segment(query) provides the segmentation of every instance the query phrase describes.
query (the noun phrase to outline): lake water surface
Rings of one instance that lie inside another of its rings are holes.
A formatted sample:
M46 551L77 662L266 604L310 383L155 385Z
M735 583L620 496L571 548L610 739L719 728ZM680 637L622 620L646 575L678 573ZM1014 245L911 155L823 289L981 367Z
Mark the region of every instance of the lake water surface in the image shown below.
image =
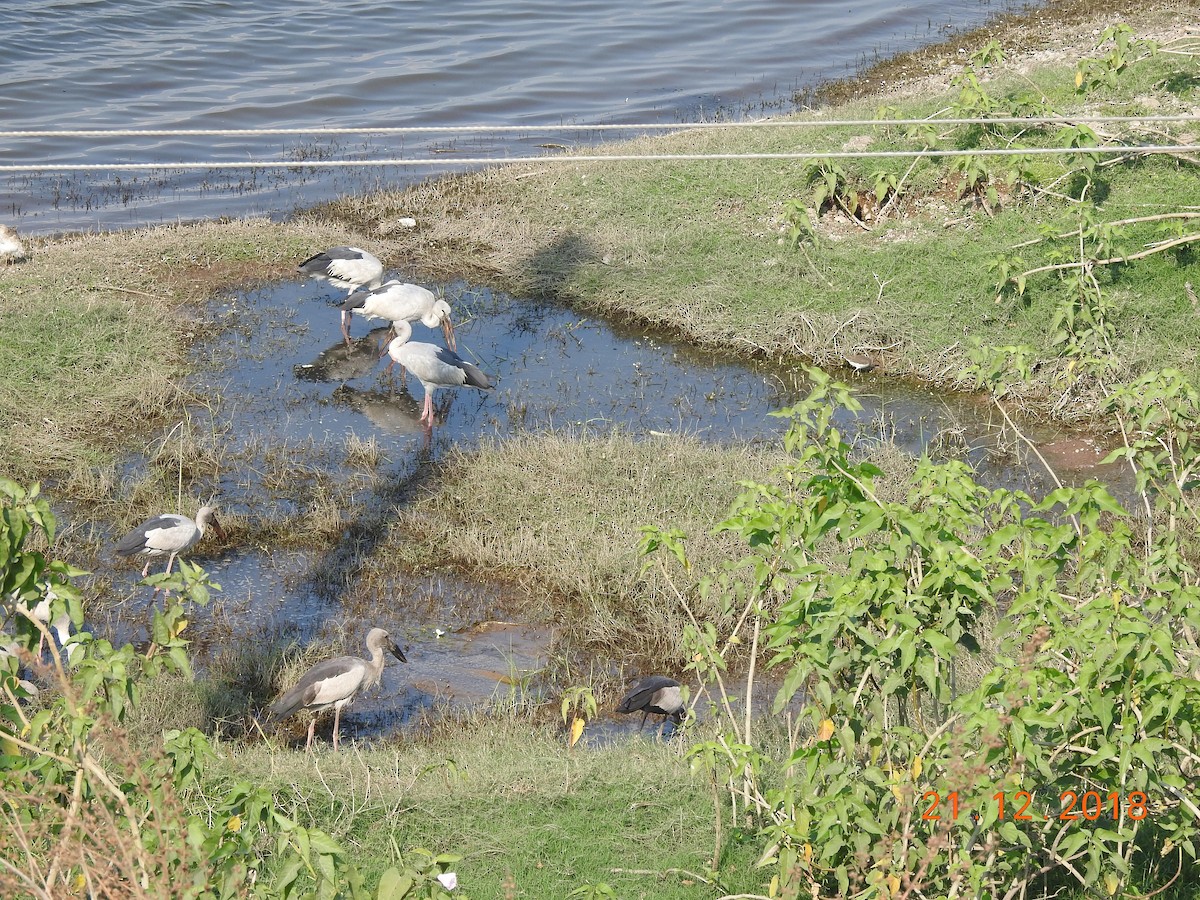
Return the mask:
M29 0L4 4L0 19L0 219L28 234L104 229L219 216L281 215L332 197L436 175L440 166L312 169L304 161L492 157L545 153L544 143L574 146L625 134L589 131L591 124L675 123L751 117L794 109L793 96L821 82L853 74L863 65L981 24L990 16L1028 5L1017 0L596 0L458 0L451 4L398 0L258 0L252 3L205 0ZM8 132L152 129L293 129L456 126L528 126L528 132L463 134L122 137L77 136L15 137ZM154 163L162 169L43 173L3 171L2 166L99 164ZM179 170L169 163L244 162L247 168ZM255 169L253 161L295 161L294 169ZM578 131L541 133L537 125L579 125Z

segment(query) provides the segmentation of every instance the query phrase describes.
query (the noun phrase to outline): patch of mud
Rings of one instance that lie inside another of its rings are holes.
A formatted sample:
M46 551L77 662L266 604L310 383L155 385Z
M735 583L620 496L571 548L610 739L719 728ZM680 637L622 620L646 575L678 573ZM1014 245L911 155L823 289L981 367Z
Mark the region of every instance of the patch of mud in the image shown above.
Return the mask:
M1064 436L1040 445L1038 451L1053 470L1077 473L1092 473L1098 478L1108 481L1120 480L1123 474L1123 467L1116 463L1105 464L1104 460L1113 449L1095 436L1085 434Z

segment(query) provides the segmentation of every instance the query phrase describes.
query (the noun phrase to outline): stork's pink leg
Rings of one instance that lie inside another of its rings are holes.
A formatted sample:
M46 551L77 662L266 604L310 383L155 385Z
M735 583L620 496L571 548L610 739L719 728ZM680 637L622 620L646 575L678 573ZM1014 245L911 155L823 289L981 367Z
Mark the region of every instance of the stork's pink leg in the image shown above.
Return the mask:
M164 573L164 574L168 575L170 574L177 554L172 553L169 558L168 565ZM159 590L163 590L164 598L170 594L170 590L159 586L155 590L156 595Z
M352 312L347 311L343 311L342 316L342 331L345 341L348 346L351 344L351 339L349 331L349 326L352 319Z
M306 748L306 752L310 752L314 738L316 718L315 715L311 718L307 735Z
M340 708L340 705L335 705L335 720L333 732L333 747L336 752L339 748Z

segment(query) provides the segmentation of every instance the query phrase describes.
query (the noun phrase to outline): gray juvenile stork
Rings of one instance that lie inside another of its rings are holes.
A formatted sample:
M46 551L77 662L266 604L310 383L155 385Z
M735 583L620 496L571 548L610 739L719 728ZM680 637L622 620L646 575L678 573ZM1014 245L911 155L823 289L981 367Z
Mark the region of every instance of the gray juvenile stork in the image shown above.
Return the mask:
M350 342L349 328L355 311L369 319L382 319L392 326L394 336L395 323L399 321L418 321L430 328L441 327L448 347L456 351L456 343L449 304L424 287L395 280L391 280L381 286L371 289L365 288L352 292L339 307L342 312L342 330L346 343Z
M343 707L351 703L358 693L379 683L385 663L384 650L388 650L403 663L408 661L400 649L392 640L388 632L381 628L373 628L367 636L366 643L371 653L370 660L349 656L342 656L319 663L307 671L296 685L268 708L272 722L287 717L302 709L307 709L315 713L309 725L305 750L310 750L313 743L317 713L332 706L335 711L333 731L333 745L335 752L339 746L340 713Z
M357 247L339 246L310 257L298 265L297 272L327 281L352 293L362 287L377 288L383 283L383 263L369 252Z
M393 364L398 363L417 377L426 392L420 422L430 429L433 423L433 394L438 387L460 387L466 385L490 391L492 386L487 376L476 366L464 360L452 351L432 344L409 341L412 331L411 326L407 321L401 320L394 323L396 337L390 342L384 355L392 357L385 372L390 373Z
M660 675L651 675L640 679L623 699L617 707L617 713L626 714L643 710L643 718L639 727L639 732L644 726L649 713L655 713L663 716L660 732L668 719L677 725L682 722L686 709L682 696L680 683L668 677Z
M212 527L220 539L225 539L225 534L216 518L215 507L205 505L199 510L195 521L183 515L168 513L151 517L121 539L116 546L116 553L123 557L139 555L149 558L142 572L142 578L147 577L150 566L154 559L164 556L169 557L165 573L170 573L176 557L190 550L204 535L208 526Z

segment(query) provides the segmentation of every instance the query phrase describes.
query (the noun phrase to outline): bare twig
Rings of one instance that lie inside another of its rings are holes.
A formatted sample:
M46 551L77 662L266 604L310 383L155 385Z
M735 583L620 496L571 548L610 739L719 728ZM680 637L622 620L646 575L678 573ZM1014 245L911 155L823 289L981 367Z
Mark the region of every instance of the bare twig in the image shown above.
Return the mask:
M1116 227L1151 222L1178 219L1193 219L1200 218L1200 211L1181 211L1176 212L1114 220L1104 224ZM1045 237L1037 237L1011 246L1010 249L1017 249L1037 244L1049 239ZM1051 236L1055 239L1073 238L1079 236L1084 229L1080 228Z
M166 298L161 294L154 294L141 291L112 285L105 283L97 283L90 289L100 289L107 290L135 295L157 300L162 300Z
M1049 271L1057 271L1122 263L1143 259L1174 247L1200 240L1200 232L1167 241L1162 242L1138 253L1095 260L1082 260L1069 263L1055 264L1039 267L1025 271L1018 276L1013 276L1010 281Z
M611 868L610 873L617 874L652 876L660 877L664 875L671 874L682 875L686 877L693 878L705 884L715 884L712 880L696 873L680 868L674 868L650 870L617 868Z
M913 160L904 174L898 182L895 189L892 194L879 210L876 217L877 222L882 222L885 218L888 211L891 206L899 197L902 189L905 183L919 162L927 157L917 156Z
M1164 892L1179 878L1182 870L1182 847L1180 847L1178 853L1178 860L1177 871L1168 882L1152 892L1145 894L1128 893L1127 896L1140 900L1146 900Z

